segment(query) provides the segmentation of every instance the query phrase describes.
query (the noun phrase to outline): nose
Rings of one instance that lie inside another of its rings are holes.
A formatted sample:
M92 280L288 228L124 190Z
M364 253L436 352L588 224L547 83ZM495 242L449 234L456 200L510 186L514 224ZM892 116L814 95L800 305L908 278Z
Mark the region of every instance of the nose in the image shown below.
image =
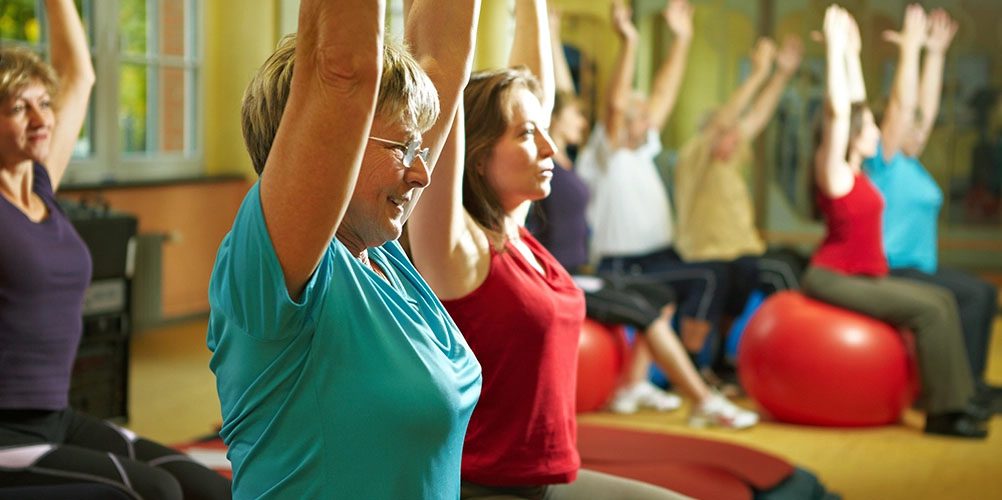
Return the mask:
M38 104L34 103L30 103L27 107L27 115L29 119L29 123L34 126L42 126L45 122L46 115L42 108Z
M536 136L536 143L540 157L543 158L548 158L554 155L556 150L556 146L552 138L546 130L538 129Z
M415 157L409 168L405 172L405 181L411 186L417 188L422 188L427 187L430 183L430 170L428 166L421 157Z

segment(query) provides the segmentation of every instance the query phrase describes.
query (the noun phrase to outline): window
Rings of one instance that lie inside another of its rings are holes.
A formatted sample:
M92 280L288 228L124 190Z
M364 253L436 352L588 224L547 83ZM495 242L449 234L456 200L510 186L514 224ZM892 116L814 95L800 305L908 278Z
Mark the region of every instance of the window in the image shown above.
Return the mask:
M74 160L66 176L67 184L180 177L200 174L202 170L202 144L199 137L201 123L200 106L201 44L196 34L200 32L201 12L198 0L76 0L90 44L97 81L92 95L90 112L76 149ZM28 46L44 55L47 51L47 26L42 0L5 0L0 8L0 41Z

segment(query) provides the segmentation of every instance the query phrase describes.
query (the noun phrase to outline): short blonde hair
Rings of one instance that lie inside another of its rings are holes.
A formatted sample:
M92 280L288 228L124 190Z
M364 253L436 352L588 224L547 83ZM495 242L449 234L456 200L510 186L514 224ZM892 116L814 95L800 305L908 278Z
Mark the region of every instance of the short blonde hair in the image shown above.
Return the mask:
M296 41L296 34L289 34L282 39L273 53L265 62L252 79L244 94L241 111L243 136L256 172L260 175L263 170L282 117L291 87ZM399 123L407 130L413 132L424 132L434 124L440 112L438 94L431 80L401 42L387 39L384 44L382 75L375 112L377 116Z
M25 48L2 48L0 52L0 101L5 101L33 83L40 83L45 87L50 96L55 97L58 91L58 78L53 68L35 53Z

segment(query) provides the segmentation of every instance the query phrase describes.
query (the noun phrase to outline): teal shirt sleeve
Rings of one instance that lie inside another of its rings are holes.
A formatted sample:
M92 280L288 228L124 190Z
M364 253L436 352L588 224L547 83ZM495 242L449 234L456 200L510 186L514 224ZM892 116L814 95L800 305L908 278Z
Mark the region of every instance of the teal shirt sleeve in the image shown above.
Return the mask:
M230 325L253 337L263 340L275 340L297 335L312 323L320 302L314 298L324 294L330 282L331 263L336 247L332 245L305 286L298 300L292 300L286 288L283 273L266 226L261 205L258 181L248 192L238 212L231 230L224 239L219 249L210 282L210 302L213 313L224 316Z

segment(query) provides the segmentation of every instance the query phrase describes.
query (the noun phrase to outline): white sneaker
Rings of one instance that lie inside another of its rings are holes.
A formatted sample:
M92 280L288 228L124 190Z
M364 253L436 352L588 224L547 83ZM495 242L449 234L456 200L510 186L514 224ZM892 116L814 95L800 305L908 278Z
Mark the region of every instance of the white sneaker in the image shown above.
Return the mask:
M689 425L693 427L702 428L713 426L732 429L742 429L752 427L758 423L759 417L757 413L739 407L717 392L713 392L701 405L694 406L689 418Z
M664 412L678 409L681 405L681 400L678 396L664 391L648 381L643 381L617 390L612 400L609 404L609 409L615 413L626 414L636 413L642 407Z

